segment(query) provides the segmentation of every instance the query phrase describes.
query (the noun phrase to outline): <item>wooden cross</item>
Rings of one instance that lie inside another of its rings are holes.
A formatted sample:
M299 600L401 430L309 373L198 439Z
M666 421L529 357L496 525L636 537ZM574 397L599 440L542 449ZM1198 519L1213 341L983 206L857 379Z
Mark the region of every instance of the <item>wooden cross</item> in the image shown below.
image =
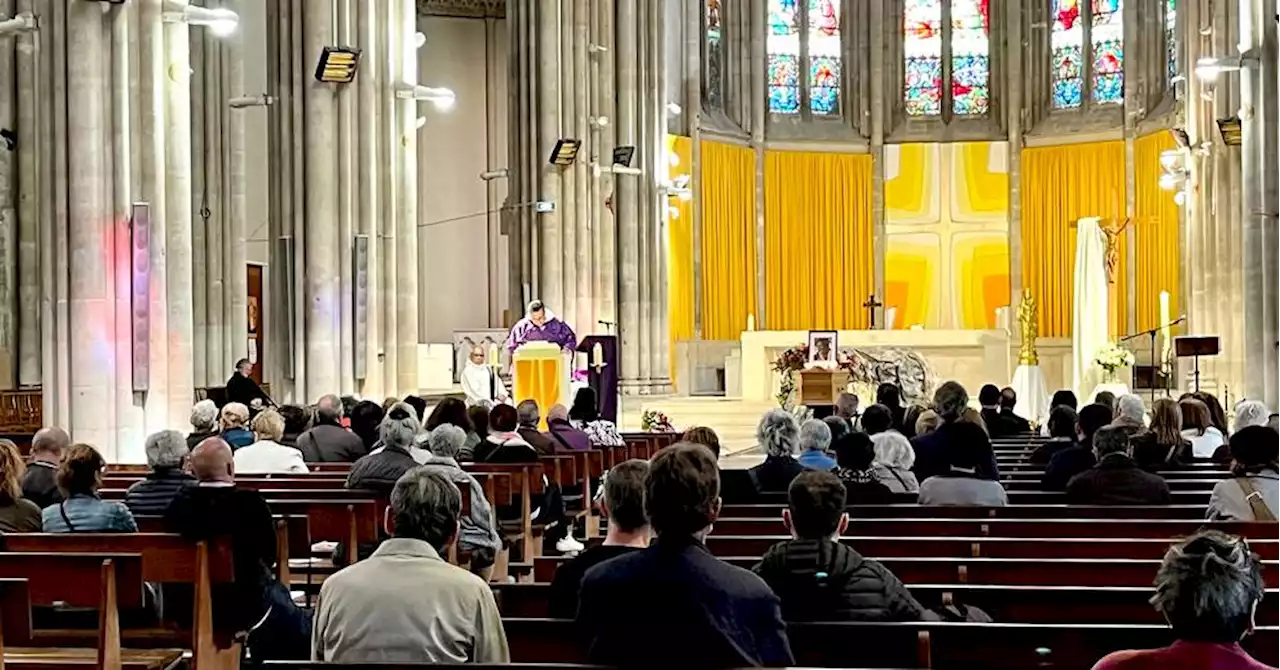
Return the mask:
M876 308L884 306L883 304L877 300L875 294L870 294L867 300L861 305L868 310L870 327L872 329L876 329Z

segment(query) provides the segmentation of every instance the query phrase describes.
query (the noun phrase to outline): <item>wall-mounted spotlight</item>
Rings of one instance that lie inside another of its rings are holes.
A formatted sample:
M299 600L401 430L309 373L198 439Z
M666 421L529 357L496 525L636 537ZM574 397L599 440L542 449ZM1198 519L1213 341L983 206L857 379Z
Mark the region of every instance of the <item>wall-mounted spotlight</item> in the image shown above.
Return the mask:
M1184 161L1184 151L1176 149L1162 151L1159 156L1160 165L1168 172L1181 169Z
M549 158L550 164L562 167L568 166L574 163L581 148L581 141L577 139L565 138L560 138L555 145Z
M1250 59L1240 56L1228 56L1224 57L1202 57L1197 60L1194 71L1196 75L1202 82L1211 83L1216 81L1220 74L1225 73L1236 72L1245 67Z
M242 96L229 99L228 103L230 107L238 109L273 105L276 101L276 97L266 94L252 96Z
M456 95L452 89L408 84L395 84L395 94L398 99L422 101L428 101L433 103L437 110L447 110L453 107L456 101Z
M599 128L608 127L610 120L608 116L601 115L599 116L594 116L589 118L589 123L592 127Z
M507 178L509 173L508 168L502 168L490 171L482 172L479 176L481 180L488 181L499 179Z
M315 72L315 80L322 83L348 84L353 81L357 73L361 54L361 50L348 47L326 47L322 51Z
M36 18L30 13L22 13L8 19L0 20L0 37L35 31L38 29L38 23Z
M238 25L238 14L230 9L222 8L209 8L180 3L173 0L165 0L162 13L162 21L166 23L185 23L191 25L207 27L215 35L221 37L233 34Z
M666 106L667 112L673 115L680 115L682 112L682 107L678 104L674 102L669 102Z
M415 48L421 49L426 43L427 39L425 33L420 31L415 33L414 40Z

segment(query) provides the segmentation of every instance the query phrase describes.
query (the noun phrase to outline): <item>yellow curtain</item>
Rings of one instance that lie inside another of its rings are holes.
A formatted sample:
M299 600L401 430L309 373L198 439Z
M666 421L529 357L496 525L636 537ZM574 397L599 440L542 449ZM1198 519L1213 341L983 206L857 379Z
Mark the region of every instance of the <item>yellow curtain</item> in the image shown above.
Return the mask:
M672 383L678 387L679 381L676 377L675 355L677 342L692 340L694 336L694 308L693 218L692 199L670 198L668 217L668 313L671 367ZM671 135L667 137L669 156L674 156L675 160L668 160L669 179L688 173L692 168L691 141L689 137Z
M782 151L765 152L765 311L769 330L862 329L869 327L867 311L861 306L874 289L873 229L871 211L872 171L870 155L858 154Z
M736 340L745 328L748 316L754 314L756 302L755 179L755 158L753 149L712 141L702 141L700 148L701 260L703 340Z
M1160 325L1159 294L1163 291L1170 293L1170 316L1175 317L1181 313L1179 300L1180 268L1180 213L1172 192L1161 190L1158 184L1159 177L1164 171L1160 163L1160 152L1176 148L1170 131L1163 130L1138 138L1135 143L1135 219L1133 223L1136 235L1135 276L1136 317L1135 330L1147 330Z
M1021 244L1023 282L1039 303L1039 335L1043 337L1068 337L1072 331L1074 262L1076 239L1075 222L1082 217L1099 216L1103 226L1119 225L1125 218L1125 158L1122 140L1062 146L1027 148L1022 153L1022 185ZM1126 276L1126 245L1121 234L1118 249L1119 260L1110 294L1112 334L1126 332L1125 316L1128 290Z

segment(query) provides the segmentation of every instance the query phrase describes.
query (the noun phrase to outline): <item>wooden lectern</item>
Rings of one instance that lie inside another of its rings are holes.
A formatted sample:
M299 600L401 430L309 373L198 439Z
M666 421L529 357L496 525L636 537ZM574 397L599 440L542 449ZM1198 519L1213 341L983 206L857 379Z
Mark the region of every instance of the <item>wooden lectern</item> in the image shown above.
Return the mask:
M526 342L516 349L512 356L513 385L512 397L515 404L527 399L535 400L544 419L551 405L569 403L569 369L565 354L557 344L541 341Z
M799 371L797 383L797 398L799 403L811 408L834 406L839 395L844 392L849 380L849 373L843 369L812 368Z

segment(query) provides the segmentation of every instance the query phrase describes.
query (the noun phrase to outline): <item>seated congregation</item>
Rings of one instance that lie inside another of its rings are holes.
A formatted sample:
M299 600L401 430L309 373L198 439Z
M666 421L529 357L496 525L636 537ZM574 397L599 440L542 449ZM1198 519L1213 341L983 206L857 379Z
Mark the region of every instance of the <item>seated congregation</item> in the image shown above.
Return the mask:
M50 426L33 435L27 460L12 442L0 441L0 613L26 608L26 626L0 625L6 662L20 663L22 649L41 646L44 657L88 647L104 666L173 660L189 649L195 667L252 662L443 664L593 664L628 667L851 667L1263 668L1277 665L1280 479L1274 415L1256 401L1239 404L1230 423L1211 394L1145 402L1136 396L1098 397L1081 408L1073 394L1059 391L1043 428L1016 415L1014 392L986 386L973 407L965 387L946 381L927 406L903 406L898 388L885 384L862 412L854 395L842 396L833 416L820 420L779 409L765 412L756 430L764 461L748 469L721 469L716 431L695 426L680 434L625 433L599 416L593 392L581 391L571 406L492 405L410 397L381 403L324 395L314 406L259 409L201 401L192 408L190 435L164 430L146 438L147 468L107 464L95 449ZM67 579L78 573L103 588L74 591Z

